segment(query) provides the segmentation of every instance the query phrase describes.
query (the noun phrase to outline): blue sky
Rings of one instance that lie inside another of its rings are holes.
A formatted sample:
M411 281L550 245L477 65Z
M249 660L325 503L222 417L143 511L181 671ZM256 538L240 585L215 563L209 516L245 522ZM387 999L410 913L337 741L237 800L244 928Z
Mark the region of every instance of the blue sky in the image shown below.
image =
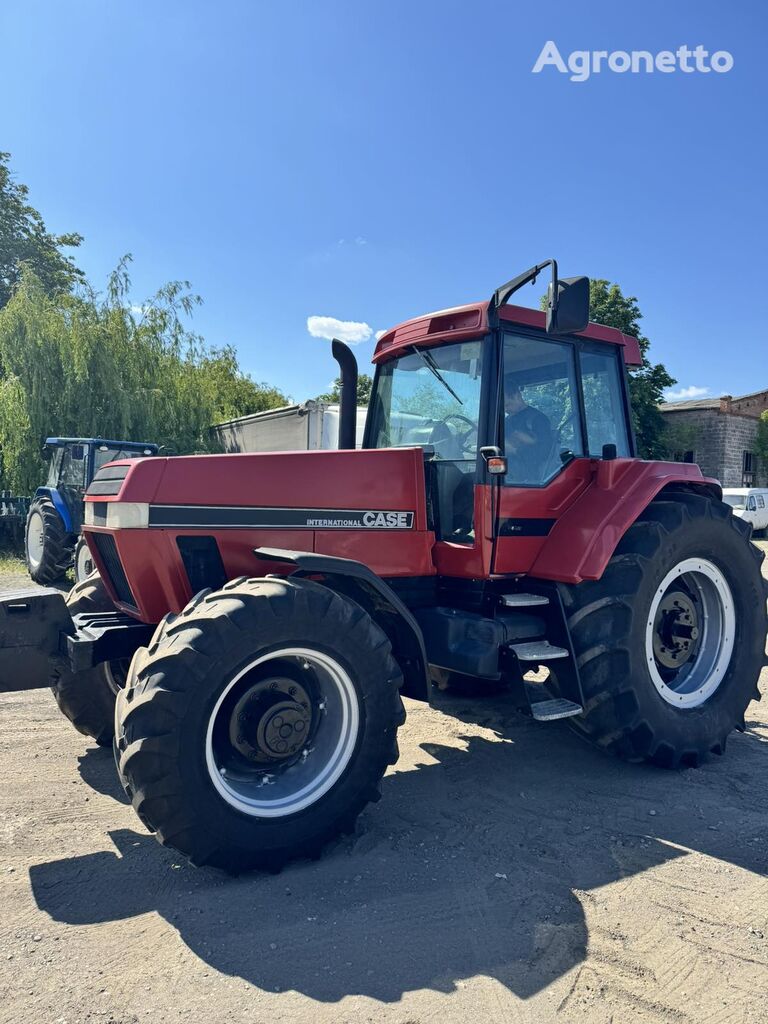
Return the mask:
M308 317L330 317L369 325L371 333L423 312L488 296L495 286L541 259L556 256L564 273L607 277L638 297L655 359L663 360L683 388L738 393L768 386L765 303L766 171L766 5L758 0L533 3L441 0L332 0L133 2L122 0L29 1L0 7L0 149L10 150L17 175L54 231L77 230L86 237L77 261L98 285L124 252L132 252L136 302L170 278L188 278L205 301L193 324L211 343L234 343L246 370L301 400L322 391L335 374L327 343L307 332ZM674 50L682 44L732 52L735 66L727 73L618 74L604 71L578 83L550 68L531 74L537 55L551 38L565 57L573 50ZM355 347L362 367L371 357L373 338ZM536 306L540 288L521 292L523 303Z

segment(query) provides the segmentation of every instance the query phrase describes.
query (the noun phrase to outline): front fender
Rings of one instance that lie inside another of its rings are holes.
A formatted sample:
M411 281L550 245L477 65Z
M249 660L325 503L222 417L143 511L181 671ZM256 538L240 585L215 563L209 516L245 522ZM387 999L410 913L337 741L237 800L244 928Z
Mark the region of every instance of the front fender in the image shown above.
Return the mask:
M667 488L692 489L719 499L723 495L718 481L703 476L698 466L694 464L655 462L632 459L616 459L597 462L593 481L557 521L530 570L530 576L572 584L601 577L620 540L652 500Z
M290 575L322 576L325 585L359 603L384 631L391 643L394 656L401 668L404 678L402 694L416 700L429 701L430 689L424 640L417 621L396 593L367 566L354 560L309 552L270 548L256 548L253 553L260 559L273 563L288 564L296 567Z

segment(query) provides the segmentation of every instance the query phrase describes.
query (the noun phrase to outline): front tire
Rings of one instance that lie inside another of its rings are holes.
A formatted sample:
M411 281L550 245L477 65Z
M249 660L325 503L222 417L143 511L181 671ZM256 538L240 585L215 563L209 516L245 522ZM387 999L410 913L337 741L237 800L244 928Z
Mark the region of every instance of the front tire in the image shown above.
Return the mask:
M77 672L57 670L51 680L51 688L59 708L64 715L81 734L91 737L101 746L110 746L114 735L114 714L116 693L126 681L128 662L122 659L111 662L104 662L92 668ZM76 584L66 598L67 607L71 615L112 611L114 606L106 591L98 572L93 572L88 578Z
M84 537L81 536L76 545L74 555L74 568L75 582L80 583L87 579L95 570L94 561Z
M42 496L33 500L29 508L25 531L25 553L28 570L33 580L42 585L47 585L62 579L72 563L73 542L66 530L59 514L49 497Z
M405 718L399 690L403 678L385 634L359 605L321 585L305 579L237 579L216 592L199 594L179 616L169 616L160 624L149 648L135 653L126 690L119 694L116 712L116 756L120 778L140 818L159 840L195 862L235 872L258 867L274 870L292 858L319 855L324 844L339 833L351 830L364 805L380 797L380 781L388 765L397 761L397 729Z
M752 699L760 699L757 682L766 658L766 584L761 574L762 552L749 542L750 529L723 502L681 491L652 502L622 540L600 580L561 588L585 698L585 714L569 720L571 727L598 746L630 761L648 760L665 767L696 766L711 753L722 754L731 730L744 728L744 712Z

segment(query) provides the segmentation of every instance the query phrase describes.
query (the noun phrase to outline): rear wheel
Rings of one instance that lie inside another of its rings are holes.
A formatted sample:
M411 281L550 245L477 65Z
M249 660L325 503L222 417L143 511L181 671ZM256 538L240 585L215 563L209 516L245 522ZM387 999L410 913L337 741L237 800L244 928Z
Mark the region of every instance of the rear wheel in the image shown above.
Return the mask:
M749 540L749 528L722 502L689 493L675 493L653 502L626 534L600 580L562 588L567 618L580 671L585 700L585 715L569 719L569 724L593 743L629 760L649 760L666 767L697 764L711 752L722 753L731 730L744 728L744 712L752 699L760 699L757 682L766 657L766 584L761 575L762 554Z
M35 582L45 585L61 580L72 563L73 542L66 530L59 514L49 497L42 496L33 500L30 506L26 522L25 539L25 552L28 571Z
M116 693L125 685L129 662L123 659L102 663L92 668L78 672L57 671L51 681L51 688L60 710L79 732L96 740L97 744L107 746L111 744L114 733L114 712ZM76 584L67 596L66 603L71 615L109 611L114 608L98 573L94 572L86 579Z
M136 652L127 688L118 696L116 754L121 779L137 813L163 844L174 847L195 862L238 872L254 867L276 868L294 857L318 855L324 843L342 831L350 831L365 803L380 798L380 778L397 757L396 732L405 715L399 693L402 677L385 634L359 605L310 580L274 579L235 580L220 591L199 595L182 613L161 622L149 648Z

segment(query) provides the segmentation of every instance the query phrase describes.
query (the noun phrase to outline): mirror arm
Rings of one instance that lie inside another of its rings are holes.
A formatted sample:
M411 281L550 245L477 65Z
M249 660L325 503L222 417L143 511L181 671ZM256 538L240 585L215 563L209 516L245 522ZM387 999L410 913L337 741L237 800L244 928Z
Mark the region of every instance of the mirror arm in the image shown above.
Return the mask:
M502 306L507 303L512 294L528 283L535 283L538 276L547 266L552 266L552 273L553 293L556 294L557 271L557 262L553 259L549 259L535 266L496 289L490 301L489 308L489 313L494 313Z

